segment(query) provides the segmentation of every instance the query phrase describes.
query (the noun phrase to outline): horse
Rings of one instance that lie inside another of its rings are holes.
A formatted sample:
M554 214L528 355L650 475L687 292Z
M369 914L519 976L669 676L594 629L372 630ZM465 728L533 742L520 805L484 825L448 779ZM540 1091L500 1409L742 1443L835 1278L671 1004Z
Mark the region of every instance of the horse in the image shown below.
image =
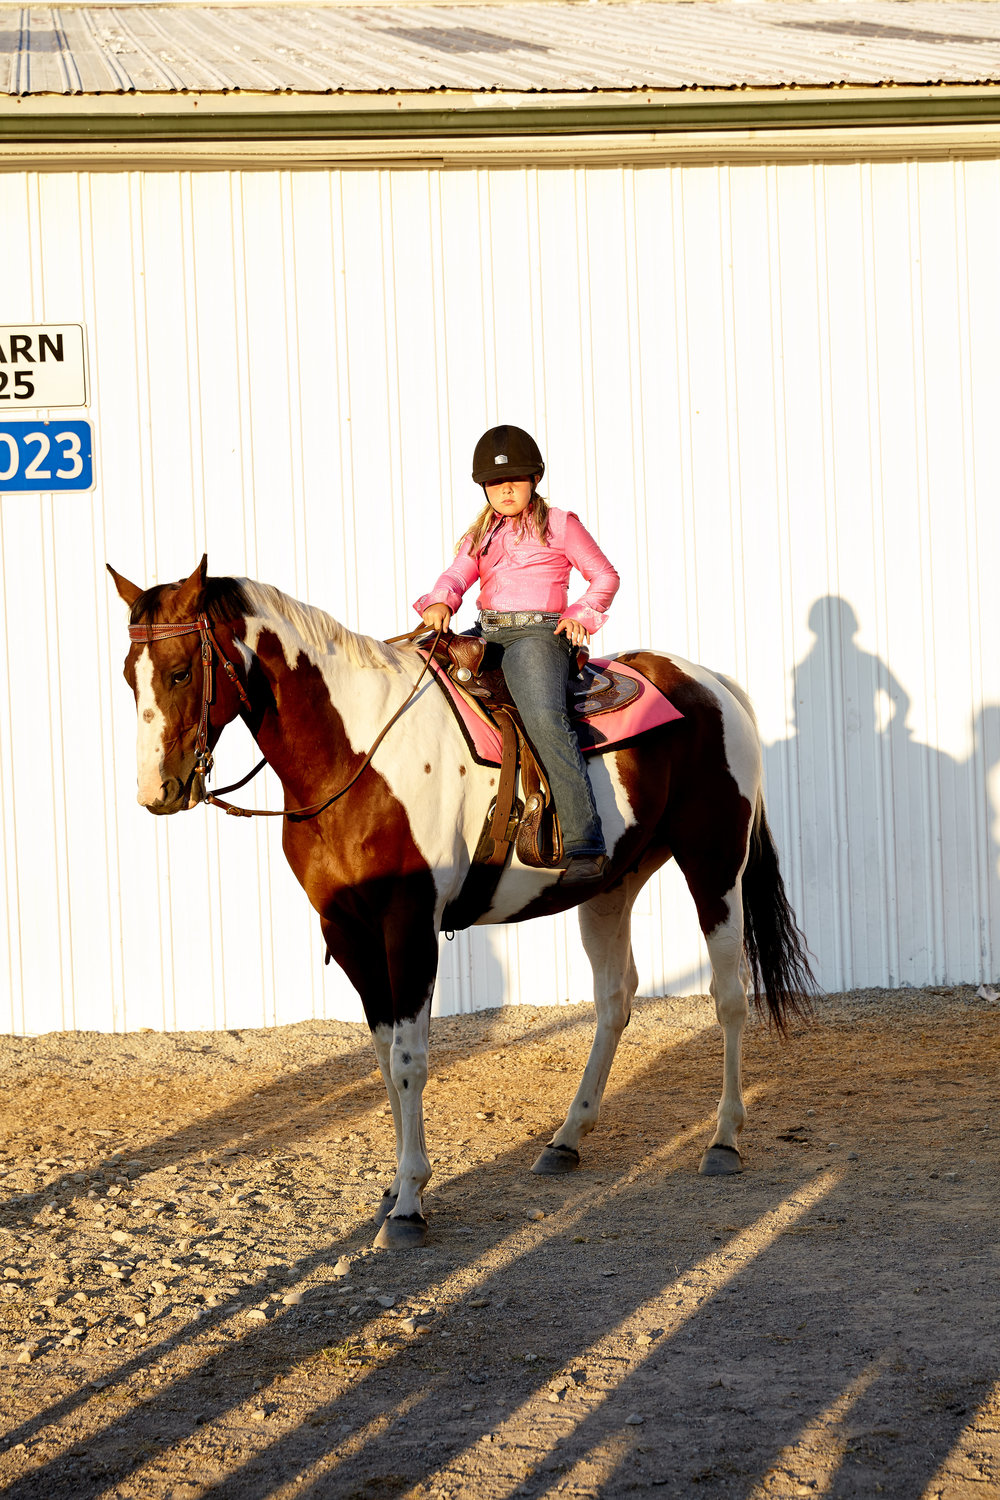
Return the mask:
M441 930L468 877L475 847L496 790L497 769L479 764L413 642L395 645L352 632L326 613L252 579L208 576L206 557L185 581L142 589L107 566L129 611L130 646L123 669L138 712L138 802L154 815L174 815L212 797L204 785L213 747L227 724L241 716L284 789L283 850L318 915L326 948L360 995L390 1105L396 1139L396 1173L376 1212L376 1247L420 1246L428 1234L421 1198L432 1173L424 1133L423 1093L428 1073L429 1022ZM597 1027L585 1070L565 1119L533 1166L540 1173L567 1172L579 1165L581 1141L598 1123L605 1085L639 983L630 940L630 911L643 884L671 857L677 862L693 898L712 966L711 992L723 1038L723 1078L715 1131L699 1163L701 1175L726 1176L744 1170L738 1142L746 1120L741 1081L741 1047L751 985L757 1008L784 1034L792 1015L806 1015L815 988L803 939L786 896L762 796L760 740L751 703L737 683L673 655L643 649L620 656L668 697L683 716L589 759L589 775L611 862L598 888L561 883L559 869L527 867L513 852L477 925L513 922L578 907L582 941L593 969Z

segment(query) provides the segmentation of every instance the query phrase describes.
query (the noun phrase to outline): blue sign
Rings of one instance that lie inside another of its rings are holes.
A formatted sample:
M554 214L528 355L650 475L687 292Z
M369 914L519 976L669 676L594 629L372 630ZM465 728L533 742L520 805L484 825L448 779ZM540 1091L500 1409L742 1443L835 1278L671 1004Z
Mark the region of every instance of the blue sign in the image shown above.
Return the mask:
M0 422L0 493L21 492L86 491L93 488L93 432L90 422L85 420L48 419Z

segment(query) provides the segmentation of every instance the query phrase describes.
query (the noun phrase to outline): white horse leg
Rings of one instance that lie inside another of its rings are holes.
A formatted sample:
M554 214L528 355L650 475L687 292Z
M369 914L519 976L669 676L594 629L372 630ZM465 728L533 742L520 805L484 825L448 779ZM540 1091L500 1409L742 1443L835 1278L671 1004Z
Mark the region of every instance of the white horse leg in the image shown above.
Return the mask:
M749 973L744 954L742 892L738 881L725 899L729 915L706 938L712 969L711 993L714 998L717 1018L724 1037L723 1090L717 1112L717 1128L711 1144L702 1157L698 1171L703 1175L730 1175L742 1171L742 1162L737 1143L745 1122L746 1113L742 1094L741 1071L742 1036L748 1013L747 984Z
M579 1164L579 1143L598 1123L602 1098L621 1035L628 1021L639 978L631 950L630 927L631 909L644 878L629 874L611 891L599 893L579 907L579 923L584 946L593 968L597 1029L581 1082L566 1119L532 1167L533 1172L546 1175L570 1171Z
M393 1027L387 1024L374 1027L372 1034L378 1064L384 1083L393 1119L397 1168L392 1184L384 1192L376 1217L376 1225L380 1227L383 1221L395 1206L398 1198L400 1178L399 1164L402 1158L403 1148L402 1111L398 1092L392 1078L391 1069L391 1050L393 1038Z
M430 996L414 1020L395 1021L388 1047L388 1083L391 1105L395 1094L394 1119L397 1119L397 1171L390 1193L395 1195L395 1203L384 1219L374 1243L381 1248L412 1246L425 1243L427 1226L422 1209L422 1193L432 1173L426 1148L422 1097L427 1078ZM385 1072L380 1054L380 1068Z

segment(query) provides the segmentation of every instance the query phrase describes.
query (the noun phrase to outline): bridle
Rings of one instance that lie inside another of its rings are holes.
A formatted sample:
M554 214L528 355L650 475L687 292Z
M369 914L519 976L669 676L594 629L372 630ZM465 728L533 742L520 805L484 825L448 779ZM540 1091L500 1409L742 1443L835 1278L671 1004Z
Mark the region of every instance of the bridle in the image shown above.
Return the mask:
M206 780L212 769L214 758L208 744L210 709L215 697L215 664L216 660L236 690L242 705L240 712L251 709L250 699L233 665L223 653L206 613L202 612L195 621L168 623L130 624L128 631L131 642L148 644L197 633L200 637L200 650L203 676L201 706L195 744L194 776L201 784L202 800L224 810L229 815L243 817L286 817L293 821L305 821L316 816L345 794L355 783L367 767L386 734L410 703L428 670L442 632L438 630L423 667L406 699L382 728L350 780L325 801L301 808L281 810L252 809L237 806L224 800L223 794L237 790L254 778L268 762L263 757L247 775L213 793L208 790ZM388 644L431 633L422 624L407 634L389 638Z

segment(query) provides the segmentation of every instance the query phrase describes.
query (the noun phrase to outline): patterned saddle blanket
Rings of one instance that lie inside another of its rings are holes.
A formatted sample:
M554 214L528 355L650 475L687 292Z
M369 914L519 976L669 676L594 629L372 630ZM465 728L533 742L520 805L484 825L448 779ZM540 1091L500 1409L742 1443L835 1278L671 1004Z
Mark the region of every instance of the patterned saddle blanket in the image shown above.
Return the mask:
M631 666L612 658L590 659L588 666L591 671L612 678L622 704L610 709L603 707L599 699L584 698L572 718L584 755L604 752L651 729L684 717L682 713L645 677ZM502 761L502 732L487 710L435 662L431 665L436 680L449 701L475 759L482 765L499 766Z

